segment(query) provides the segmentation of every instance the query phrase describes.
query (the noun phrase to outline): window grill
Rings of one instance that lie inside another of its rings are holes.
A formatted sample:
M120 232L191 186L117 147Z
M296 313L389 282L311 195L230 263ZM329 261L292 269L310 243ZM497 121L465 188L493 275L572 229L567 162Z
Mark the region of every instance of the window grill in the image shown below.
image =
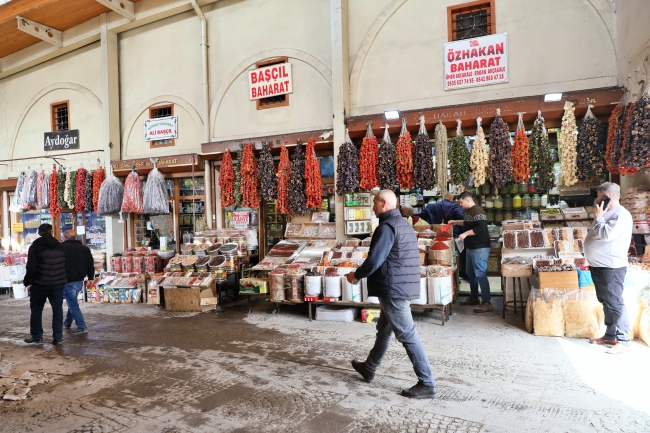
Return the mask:
M451 40L454 41L474 38L488 35L494 33L493 22L492 2L479 3L475 2L471 6L463 5L450 10Z
M171 106L169 106L165 107L153 108L151 112L151 118L156 118L167 117L172 116L172 110Z
M57 104L52 106L52 126L53 131L64 131L69 130L69 114L68 103Z

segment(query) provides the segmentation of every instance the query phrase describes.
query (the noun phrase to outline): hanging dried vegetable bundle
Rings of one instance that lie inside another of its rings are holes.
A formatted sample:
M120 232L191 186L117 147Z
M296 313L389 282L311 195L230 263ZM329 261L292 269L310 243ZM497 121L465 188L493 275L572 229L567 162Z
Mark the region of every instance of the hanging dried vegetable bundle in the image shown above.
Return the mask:
M631 126L633 117L636 107L636 102L627 103L626 113L623 122L622 132L620 141L621 143L620 152L618 156L618 170L620 174L627 174L630 169L625 166L628 164L629 156L629 145L632 139L632 128Z
M576 175L577 163L576 145L577 141L576 131L575 108L573 102L566 101L564 108L565 110L562 120L561 134L561 173L562 183L566 186L571 186L579 182Z
M319 162L316 156L315 149L315 141L311 138L307 142L306 155L305 171L304 175L306 183L306 189L307 207L319 209L321 205L323 192L322 189L322 182Z
M25 172L21 172L17 180L17 184L16 189L14 195L16 206L19 208L25 207L24 206L23 198L26 185L25 185L27 177Z
M276 177L278 182L277 195L276 209L279 214L290 215L291 211L289 207L289 191L291 167L288 152L288 150L284 144L281 147L280 160Z
M396 145L396 170L398 182L401 189L408 189L413 187L413 155L414 145L411 139L410 133L406 128L406 118L402 118L402 127L398 141Z
M379 185L381 189L386 189L393 190L397 184L396 171L396 153L395 146L391 141L389 133L388 124L386 123L384 136L378 152L378 171Z
M65 170L60 166L57 174L58 180L57 185L58 191L57 195L59 208L62 209L66 207L67 203L65 199L66 184L67 174Z
M30 209L34 209L38 206L37 195L37 182L38 174L35 170L31 170L30 174L29 172L27 187L25 191L26 195L26 207Z
M44 209L48 209L50 205L50 174L44 173L44 177L42 187L42 204L41 208Z
M231 156L230 151L226 150L223 154L219 176L219 185L221 192L220 196L221 200L221 205L223 208L231 206L234 204L234 189L235 173Z
M114 176L111 169L108 175L102 183L99 192L97 210L97 214L101 216L115 216L120 214L124 195L124 187L118 178Z
M591 111L592 106L590 104L582 123L578 129L578 135L576 147L577 155L577 173L580 180L589 180L595 177L602 178L605 173L605 154L606 146L604 132L601 124Z
M512 148L513 172L513 176L514 182L518 183L523 181L528 183L530 174L530 167L529 163L530 159L529 148L529 141L524 127L523 118L523 113L518 113L518 124L514 140L514 144Z
M542 115L540 110L538 110L538 116L534 123L528 145L529 149L530 176L534 176L537 175L538 171L540 155L540 149L542 145L543 135L543 122L538 122L539 118L543 119Z
M244 144L240 142L240 147L237 153L237 160L234 166L235 179L234 182L234 201L235 205L240 205L242 200L241 187L241 160L242 162Z
M50 213L52 217L58 217L60 213L59 198L58 194L59 192L59 179L56 168L57 167L53 166L52 171L50 175L50 189L49 187L50 195Z
M84 188L84 210L92 212L95 208L93 206L93 200L94 188L93 190L94 173L88 172L86 178Z
M360 178L359 187L363 190L371 190L379 185L377 174L378 154L378 144L371 127L371 123L370 120L367 124L367 133L362 142L360 151L359 166Z
M415 142L413 154L413 163L414 167L413 182L415 187L424 190L430 190L434 188L436 179L433 164L432 146L429 141L429 137L426 129L424 116L420 116L420 127Z
M614 109L609 119L608 135L607 136L605 160L607 170L612 174L619 174L618 165L618 157L620 154L620 148L621 140L619 140L619 132L622 135L626 112L625 105L619 103Z
M291 164L289 194L288 200L289 204L289 208L293 214L304 215L307 211L307 201L305 193L305 180L304 176L305 170L305 157L302 143L298 142L296 146Z
M477 120L477 131L470 159L470 165L474 179L474 186L479 187L485 183L486 179L489 159L485 136L484 132L481 125L482 118L478 117Z
M252 209L259 208L259 201L260 199L258 185L258 164L253 150L253 146L251 143L247 143L244 148L240 165L241 171L241 184L242 206L252 208Z
M277 178L273 158L270 149L270 142L263 142L258 163L258 178L260 187L260 191L262 198L269 203L277 198Z
M139 213L143 213L143 202L142 185L138 174L133 169L127 177L125 181L123 198L121 212Z
M166 182L161 172L157 167L158 158L149 158L153 165L153 168L147 177L147 180L144 188L143 207L144 213L151 215L165 215L170 213L169 208L169 202Z
M435 142L436 164L436 169L437 185L441 190L441 194L443 194L447 191L448 177L448 140L446 128L440 119L435 129Z
M99 192L100 188L105 179L105 174L104 170L101 165L93 174L93 210L96 211L98 210Z
M533 128L533 132L531 138L535 138L539 144L537 172L538 180L538 186L547 190L548 191L553 187L555 179L554 170L554 162L552 158L552 154L547 132L544 123L544 119L541 115L541 112L538 112L538 117L535 122Z
M500 109L497 109L496 116L491 126L490 143L490 182L498 188L503 188L512 178L512 148L508 126L503 120L500 114Z
M464 137L461 126L461 120L457 118L457 126L456 135L452 140L449 156L450 172L450 180L452 184L457 185L463 184L469 181L470 171L470 162L471 156Z
M628 173L633 175L638 172L647 173L650 169L650 94L644 91L639 100L636 102L634 110L631 112L632 116L629 126L630 130L630 138L626 152L629 156L629 161L626 165L628 168Z
M77 170L76 182L75 199L75 210L78 212L83 212L85 205L85 185L86 183L87 171L82 167Z
M45 181L45 174L43 170L37 175L36 188L37 201L36 208L39 209L43 208L44 198L43 194L44 190L43 186Z
M345 143L340 146L337 162L337 194L341 196L345 194L351 194L357 192L359 188L359 153L357 148L351 142L347 129L346 128Z

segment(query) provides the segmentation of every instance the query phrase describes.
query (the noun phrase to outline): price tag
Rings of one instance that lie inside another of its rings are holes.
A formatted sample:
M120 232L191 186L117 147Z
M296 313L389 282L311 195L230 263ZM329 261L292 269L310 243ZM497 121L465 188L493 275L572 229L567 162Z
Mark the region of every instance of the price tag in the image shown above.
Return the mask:
M85 235L86 231L85 230L85 226L77 226L76 231L78 236L79 235Z

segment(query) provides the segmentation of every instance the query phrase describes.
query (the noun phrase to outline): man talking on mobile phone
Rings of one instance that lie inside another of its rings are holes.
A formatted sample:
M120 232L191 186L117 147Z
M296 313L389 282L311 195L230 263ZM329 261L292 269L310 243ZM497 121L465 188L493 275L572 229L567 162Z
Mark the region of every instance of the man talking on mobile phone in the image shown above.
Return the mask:
M628 263L627 259L633 225L633 219L631 215L620 203L620 186L614 183L606 182L597 188L597 204L594 208L595 221L585 240L585 254L589 263L598 301L603 304L605 318L606 332L602 338L590 339L590 343L611 346L607 353L614 354L628 353L631 339L629 317L622 297L625 277Z

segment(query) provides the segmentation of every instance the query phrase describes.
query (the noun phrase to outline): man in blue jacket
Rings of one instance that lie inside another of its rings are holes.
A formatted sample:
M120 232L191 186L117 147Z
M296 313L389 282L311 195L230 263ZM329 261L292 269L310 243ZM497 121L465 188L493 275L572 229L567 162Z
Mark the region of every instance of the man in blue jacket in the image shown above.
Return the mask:
M368 295L379 297L381 308L381 314L377 324L376 341L365 362L352 361L353 368L369 383L373 380L375 373L388 349L394 332L397 339L405 347L419 381L411 388L402 390L402 395L411 398L433 398L437 396L435 382L427 356L414 324L410 308L410 300L420 298L420 256L415 231L401 215L397 208L397 199L393 191L383 190L375 196L373 209L380 222L373 234L368 257L360 267L346 276L348 281L353 284L366 277L368 284Z

